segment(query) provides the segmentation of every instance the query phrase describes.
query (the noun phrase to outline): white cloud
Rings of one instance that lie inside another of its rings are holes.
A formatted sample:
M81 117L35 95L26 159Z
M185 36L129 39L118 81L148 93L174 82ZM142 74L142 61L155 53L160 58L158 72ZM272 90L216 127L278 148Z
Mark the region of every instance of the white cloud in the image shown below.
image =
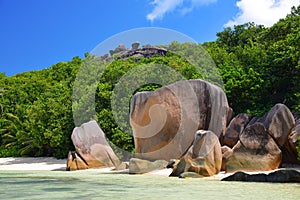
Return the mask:
M176 10L180 12L180 13L184 15L185 14L192 11L195 7L212 3L218 1L216 0L154 0L150 3L153 5L154 5L154 10L153 8L152 12L147 15L147 19L151 21L152 22L157 19L162 19L166 13L172 12Z
M275 23L281 18L283 18L289 13L290 13L292 5L293 6L297 6L300 4L300 0L241 0L236 3L236 4L240 11L234 19L229 21L225 24L225 27L232 26L249 22L255 22L256 24L260 24L264 25L268 27L273 25Z

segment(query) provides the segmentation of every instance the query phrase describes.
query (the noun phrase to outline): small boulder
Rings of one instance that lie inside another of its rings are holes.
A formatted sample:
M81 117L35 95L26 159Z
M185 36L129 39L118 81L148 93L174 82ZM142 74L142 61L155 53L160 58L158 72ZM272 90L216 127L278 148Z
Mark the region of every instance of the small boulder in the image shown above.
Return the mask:
M221 147L217 136L211 131L198 130L195 135L195 139L192 146L190 148L187 153L179 162L173 170L172 176L178 176L184 172L195 172L203 176L211 176L216 174L220 172L222 161L222 156Z
M239 142L233 147L232 152L227 156L226 161L226 172L232 172L240 170L247 171L262 171L273 170L278 168L281 162L281 151L271 136L267 132L263 124L256 122L255 124L246 127L246 128L240 136Z
M226 160L232 153L232 149L225 145L226 146L222 146L221 148L222 154L222 160L221 171L226 171Z
M87 163L89 168L98 167L115 167L119 166L121 162L118 157L117 157L108 143L102 130L98 125L96 121L92 121L83 124L79 127L74 128L71 138L77 152L85 163Z
M127 50L124 44L120 44L114 51L114 53L119 53Z
M300 172L295 170L290 170L282 169L274 172L272 172L268 174L263 173L255 174L249 174L242 172L237 172L229 176L222 179L222 181L237 181L256 182L263 182L282 183L300 183Z
M129 168L129 164L125 162L123 162L118 166L116 167L112 170L119 171L125 170Z
M170 161L171 163L170 165L170 162L167 166L167 168L171 168L173 169L171 174L169 175L172 176L177 176L177 178L181 174L188 171L188 168L190 165L188 161L184 156L183 158L179 159L174 159ZM189 150L190 152L190 149Z
M134 42L132 45L132 50L137 50L139 48L140 42Z
M242 113L244 114L240 114L233 118L227 128L224 136L224 140L223 144L231 148L237 143L239 139L239 135L243 132L244 128L245 128L252 117L250 114Z
M136 158L131 158L129 162L129 174L142 174L157 170L165 169L167 167L168 163L167 161L163 160L157 160L153 162L146 160L144 160Z
M88 167L87 163L84 162L76 153L77 152L69 152L67 162L67 166L66 170L69 171L81 170L88 169Z
M199 173L191 172L184 172L178 176L180 177L178 178L203 178L204 176L197 174Z

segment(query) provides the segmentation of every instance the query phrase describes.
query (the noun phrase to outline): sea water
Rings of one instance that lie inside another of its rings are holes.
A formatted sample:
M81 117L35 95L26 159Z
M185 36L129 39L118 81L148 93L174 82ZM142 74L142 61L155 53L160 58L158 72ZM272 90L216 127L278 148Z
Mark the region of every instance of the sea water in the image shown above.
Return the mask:
M294 183L266 183L224 182L216 179L196 178L181 179L174 177L151 176L139 175L117 174L105 174L96 172L84 171L66 172L60 171L40 172L0 171L0 199L51 199L55 200L60 199L137 199L157 199L161 200L168 199L182 199L186 200L193 199L228 199L232 200L237 199L269 199L273 200L278 199L300 199L300 184Z

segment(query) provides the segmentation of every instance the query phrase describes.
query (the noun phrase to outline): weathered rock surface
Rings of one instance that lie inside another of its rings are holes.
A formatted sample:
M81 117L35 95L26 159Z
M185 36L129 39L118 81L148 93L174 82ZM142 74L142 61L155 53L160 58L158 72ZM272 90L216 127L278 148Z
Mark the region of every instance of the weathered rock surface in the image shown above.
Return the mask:
M268 133L269 134L274 138L277 144L281 147L285 144L288 139L289 134L293 131L292 130L295 126L295 121L293 116L289 109L283 104L276 104L272 109L256 122L261 122L265 127Z
M220 172L222 161L222 156L221 147L217 136L211 131L206 131L200 130L196 132L195 137L193 144L188 151L186 155L182 158L178 164L174 165L173 171L171 175L174 176L178 176L185 172L194 172L200 175L205 176L211 176Z
M283 183L300 183L300 172L295 170L288 170L283 169L267 174L259 173L261 174L249 174L242 172L237 172L221 180L224 181L238 181L257 182L264 182Z
M226 171L226 159L231 156L232 152L233 152L231 148L225 145L226 146L222 146L221 148L222 154L222 160L221 171Z
M67 169L65 170L69 171L73 171L78 170L88 169L88 167L87 163L84 162L76 153L77 152L69 152L68 156L67 165Z
M245 128L252 117L250 114L242 113L244 114L240 114L233 118L227 128L225 133L224 140L223 144L231 148L237 143L239 139L239 135L243 132L244 128Z
M256 122L255 124L246 127L246 128L240 136L240 140L233 148L231 152L227 155L226 162L226 172L232 172L240 170L247 171L262 171L273 170L278 168L281 162L281 151L274 140L272 138L267 132L263 124Z
M131 158L129 162L129 174L142 174L150 172L155 170L159 170L167 168L168 162L164 160L157 160L153 162L146 160L144 160L136 158Z
M146 92L136 93L132 99L130 117L130 123L132 127L137 157L142 159L151 160L158 160L162 159L168 161L171 159L176 159L181 158L191 145L194 139L194 133L198 130L210 130L214 132L218 138L222 138L225 132L226 128L227 113L229 109L225 93L218 87L207 82L199 80L180 81L157 90L153 92Z
M299 141L298 140L299 136L300 138L300 119L297 119L293 130L288 137L288 139L285 144L281 147L282 151L282 163L285 164L300 164L300 162L298 159L298 153L296 148Z
M96 121L92 121L83 124L79 127L74 128L71 138L77 152L85 163L87 163L89 168L98 167L113 167L113 166L117 167L121 163L118 157L117 157L108 143L102 130L98 125Z
M270 111L260 118L254 118L249 122L248 126L252 125L256 123L262 123L266 129L268 133L275 141L282 152L282 163L298 164L296 146L293 144L292 140L294 134L293 130L295 126L295 119L290 111L285 105L281 104L276 104Z
M252 117L252 119L248 122L247 126L250 126L257 122L260 118L261 117L257 117L256 116Z

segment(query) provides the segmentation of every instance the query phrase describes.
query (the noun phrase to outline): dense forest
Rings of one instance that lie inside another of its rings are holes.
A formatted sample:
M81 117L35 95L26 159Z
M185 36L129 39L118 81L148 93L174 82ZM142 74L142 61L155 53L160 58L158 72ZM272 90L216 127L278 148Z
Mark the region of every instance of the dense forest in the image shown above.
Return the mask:
M189 62L185 58L192 54L197 55L196 48L192 48L190 43L181 44L174 42L168 45L168 49L175 50L180 54L169 52L163 56L143 57L138 59L131 57L127 59L120 59L116 56L112 56L108 66L101 74L100 79L84 79L92 74L97 74L108 61L100 59L96 56L87 53L84 58L74 57L71 61L58 63L47 69L23 73L9 77L0 72L0 157L13 156L54 156L60 158L66 157L68 152L74 149L70 137L74 127L93 118L96 119L110 141L117 146L128 151L134 151L133 139L126 127L116 123L112 109L114 105L112 101L113 91L121 77L135 67L142 64L162 64L168 66L179 72L186 79L200 78L218 84L214 79L219 73L223 81L222 86L226 93L230 105L236 113L249 113L259 117L277 103L283 103L289 107L295 115L300 115L300 6L292 8L292 12L269 28L251 23L229 27L218 33L216 41L206 43L199 45L206 50L215 63L217 72L209 69L198 70ZM157 84L144 85L135 91L153 90L161 86ZM126 121L128 117L128 110L122 110L116 115ZM84 103L92 94L95 104L94 109ZM92 67L89 73L78 73L87 65ZM115 105L128 104L129 97L121 100ZM174 80L179 77L172 77L164 83ZM90 80L90 83L83 83L79 80ZM82 86L89 84L88 89ZM78 79L79 74L84 78ZM146 72L140 71L141 75Z

